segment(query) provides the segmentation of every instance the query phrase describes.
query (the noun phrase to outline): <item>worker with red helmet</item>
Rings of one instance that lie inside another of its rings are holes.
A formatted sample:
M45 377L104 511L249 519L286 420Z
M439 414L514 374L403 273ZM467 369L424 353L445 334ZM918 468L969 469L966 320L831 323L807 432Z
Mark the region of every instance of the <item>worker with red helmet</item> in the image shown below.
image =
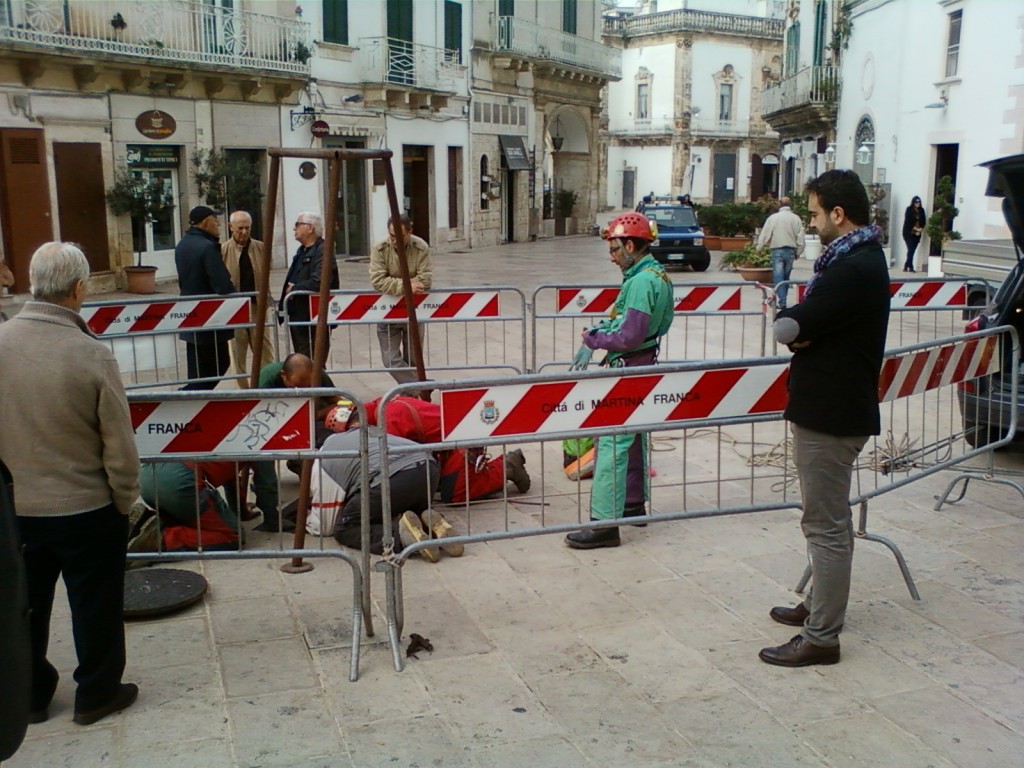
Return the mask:
M640 213L630 212L614 218L602 235L609 245L609 258L623 272L623 283L609 317L582 333L585 348L607 350L606 364L613 367L626 367L650 365L656 362L661 337L669 331L674 315L672 284L662 267L649 252L649 246L656 236L655 225ZM590 510L592 521L646 516L646 503L649 498L648 435L636 434L602 436L598 438ZM574 531L565 538L570 548L583 549L620 546L618 527Z

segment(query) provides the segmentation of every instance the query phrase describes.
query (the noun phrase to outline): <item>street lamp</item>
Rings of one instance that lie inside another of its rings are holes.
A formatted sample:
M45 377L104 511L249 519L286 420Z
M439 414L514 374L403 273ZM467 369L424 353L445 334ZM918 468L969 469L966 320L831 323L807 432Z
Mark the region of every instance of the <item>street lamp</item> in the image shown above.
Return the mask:
M557 152L561 150L564 142L564 137L561 136L560 125L560 118L556 117L553 127L551 137L553 150Z
M826 164L830 166L834 164L836 157L836 148L834 143L829 143L824 153L824 157Z
M856 162L862 165L866 165L870 163L872 158L872 150L865 142L856 150Z

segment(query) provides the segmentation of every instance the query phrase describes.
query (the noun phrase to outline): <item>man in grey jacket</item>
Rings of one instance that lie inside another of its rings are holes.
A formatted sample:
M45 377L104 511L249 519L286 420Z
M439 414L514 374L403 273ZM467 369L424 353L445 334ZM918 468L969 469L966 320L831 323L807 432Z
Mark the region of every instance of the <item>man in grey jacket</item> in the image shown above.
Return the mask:
M770 247L774 282L776 286L789 280L795 259L802 255L805 249L804 227L800 217L792 211L790 197L781 197L779 210L767 219L759 235L757 243L759 247ZM788 290L788 286L776 287L778 309L785 309Z
M33 254L29 268L32 298L12 320L0 326L0 368L3 372L3 395L0 400L0 455L11 471L31 609L32 677L31 722L44 722L60 676L46 657L56 579L63 574L69 601L77 656L74 722L85 726L133 704L139 689L121 680L125 665L123 591L129 508L139 495L139 460L120 372L113 354L91 334L80 314L90 268L83 253L73 243L45 243Z

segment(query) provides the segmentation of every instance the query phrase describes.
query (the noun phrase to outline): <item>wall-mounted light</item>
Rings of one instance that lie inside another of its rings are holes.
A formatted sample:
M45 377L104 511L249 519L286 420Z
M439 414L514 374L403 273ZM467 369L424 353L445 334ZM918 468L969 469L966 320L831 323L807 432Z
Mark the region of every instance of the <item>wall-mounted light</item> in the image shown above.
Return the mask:
M858 164L865 165L869 164L872 159L872 150L865 142L857 149L855 157Z
M824 158L827 165L833 165L835 161L836 157L836 148L834 143L829 143L824 153Z
M358 103L364 100L362 94L354 94L344 98L343 101L345 103Z
M560 122L560 118L556 117L552 129L552 133L551 137L552 141L552 146L554 151L560 151L564 143L564 138L561 134Z

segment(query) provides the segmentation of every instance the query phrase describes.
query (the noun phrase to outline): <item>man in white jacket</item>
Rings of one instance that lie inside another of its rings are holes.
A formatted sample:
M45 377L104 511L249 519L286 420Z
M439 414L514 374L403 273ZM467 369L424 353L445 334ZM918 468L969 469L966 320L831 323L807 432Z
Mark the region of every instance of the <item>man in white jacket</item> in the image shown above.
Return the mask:
M790 279L793 264L795 259L803 254L805 247L804 228L801 219L792 211L790 198L784 196L780 200L780 210L768 217L760 233L757 243L758 247L768 246L771 251L773 274L779 310L785 309L788 290L788 286L778 286Z

